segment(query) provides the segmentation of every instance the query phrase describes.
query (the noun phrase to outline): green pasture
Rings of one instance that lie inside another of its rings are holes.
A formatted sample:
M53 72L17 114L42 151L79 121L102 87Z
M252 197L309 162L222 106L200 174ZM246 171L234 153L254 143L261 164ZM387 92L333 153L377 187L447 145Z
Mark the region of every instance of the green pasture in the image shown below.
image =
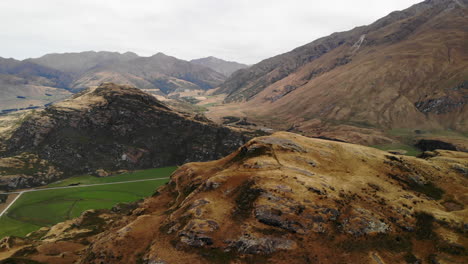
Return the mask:
M422 153L422 151L415 147L410 145L400 144L388 144L384 145L378 145L370 146L381 150L389 151L390 150L404 150L406 151L405 155L410 156L417 156Z
M52 190L46 190L34 192L27 192L23 194L0 220L0 238L8 235L23 236L44 226L50 226L63 221L77 217L85 210L96 209L110 208L119 203L130 202L136 201L153 194L156 188L166 183L168 179L150 181L83 187ZM136 180L152 179L169 177L172 172L177 168L168 166L167 168L151 169L107 177L96 177L87 175L70 178L47 186L48 187L61 187L79 183L79 185L109 183Z

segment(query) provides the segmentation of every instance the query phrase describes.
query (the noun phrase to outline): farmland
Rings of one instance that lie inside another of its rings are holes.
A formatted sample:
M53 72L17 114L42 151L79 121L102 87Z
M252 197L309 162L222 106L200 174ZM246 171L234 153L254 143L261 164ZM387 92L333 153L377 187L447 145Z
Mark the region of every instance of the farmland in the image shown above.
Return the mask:
M11 206L7 213L0 218L0 237L11 235L19 236L23 236L44 226L50 226L55 224L78 216L85 210L93 209L110 208L119 203L131 202L139 200L152 194L156 188L166 183L169 179L152 180L150 179L167 178L177 168L168 166L167 168L152 169L106 177L96 177L87 175L71 178L46 186L51 188L73 186L77 188L46 190L27 192L23 193L21 197ZM86 186L80 187L80 185L97 184L105 184L108 183L113 183L108 185L90 186ZM120 183L118 182L133 181L135 180L149 180L147 181Z

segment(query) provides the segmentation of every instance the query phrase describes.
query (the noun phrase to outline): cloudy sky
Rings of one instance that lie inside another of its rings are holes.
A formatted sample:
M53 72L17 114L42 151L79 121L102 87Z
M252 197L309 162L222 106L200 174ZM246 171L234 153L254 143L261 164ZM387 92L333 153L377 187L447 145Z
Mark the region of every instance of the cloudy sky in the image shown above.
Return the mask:
M421 0L285 0L73 0L0 0L0 57L21 59L40 56L47 53L77 52L91 50L124 51L132 51L145 57L160 52L186 60L213 55L220 58L252 64L264 59L287 51L334 32L348 30L357 26L369 24L393 11L407 8Z

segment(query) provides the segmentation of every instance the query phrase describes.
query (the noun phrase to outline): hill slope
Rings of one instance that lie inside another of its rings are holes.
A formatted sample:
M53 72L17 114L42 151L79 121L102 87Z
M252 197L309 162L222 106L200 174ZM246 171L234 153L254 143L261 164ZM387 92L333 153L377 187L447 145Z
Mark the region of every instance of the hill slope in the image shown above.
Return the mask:
M246 68L249 66L247 65L231 61L227 61L214 57L209 57L191 60L190 62L208 67L215 71L216 71L228 77L236 71L242 69Z
M241 133L209 122L173 111L150 95L136 88L107 83L95 88L91 88L80 93L67 100L54 104L23 119L22 123L4 143L5 149L1 154L0 165L0 184L9 189L42 184L64 176L88 173L102 173L124 169L150 168L182 164L191 161L199 161L216 159L228 154L246 141Z
M468 91L468 32L466 26L468 22L468 0L432 0L423 2L403 11L394 12L370 25L330 35L286 53L266 60L235 73L225 82L217 92L227 94L225 103L244 102L235 108L243 109L244 114L256 121L262 121L278 128L285 129L294 126L298 131L311 132L324 128L330 131L336 129L336 125L348 125L361 128L390 129L400 128L419 129L451 129L464 132L468 131L468 109L467 105Z
M9 238L4 240L4 257L16 252L15 257L51 263L370 263L462 263L466 258L468 241L465 235L467 212L467 185L468 157L466 153L446 151L427 153L426 159L398 156L364 146L307 138L289 133L278 133L271 136L256 138L222 160L205 163L190 163L181 167L172 175L170 183L140 204L138 209L88 212L81 217L35 233L25 240Z

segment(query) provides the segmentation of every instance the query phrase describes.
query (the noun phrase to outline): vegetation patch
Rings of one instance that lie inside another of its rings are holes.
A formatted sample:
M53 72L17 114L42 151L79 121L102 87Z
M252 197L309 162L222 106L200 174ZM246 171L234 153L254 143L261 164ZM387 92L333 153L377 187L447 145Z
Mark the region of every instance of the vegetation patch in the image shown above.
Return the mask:
M417 184L419 183L409 181L408 184L411 189L417 192L425 194L427 196L436 200L440 200L444 194L446 192L431 182L428 182L424 184Z
M339 243L339 247L346 251L364 251L380 249L384 250L388 250L394 252L411 252L412 248L412 244L410 239L408 236L400 235L377 234L379 235L366 237L361 239L352 238Z
M8 197L8 195L2 194L0 194L0 203L5 203Z
M268 256L260 255L241 255L235 251L229 251L218 248L204 248L198 250L198 254L207 260L208 263L222 264L229 263L233 263L233 261L237 259L242 259L242 263L252 264L259 263L268 263Z
M263 192L263 190L258 188L253 187L256 183L253 181L247 181L237 188L235 192L237 195L235 199L236 207L233 216L235 219L240 221L249 217L254 207L254 203L257 199Z
M409 252L405 254L404 257L405 261L408 263L416 263L418 260L415 255Z
M45 263L35 261L33 260L18 258L7 258L7 259L0 261L0 264L43 264Z
M240 121L240 118L235 116L224 116L223 118L222 116L223 122L223 124L229 124L234 123Z
M431 215L427 213L423 212L417 212L415 216L417 221L415 226L416 228L415 233L417 238L423 240L431 240L436 239L436 235L433 231L433 227L434 217Z
M372 145L371 147L386 151L397 150L402 150L407 152L405 153L404 154L404 155L409 156L415 156L415 157L421 154L423 152L417 148L411 145L403 144L385 144L381 145Z
M468 250L461 245L446 243L440 243L437 245L437 249L442 252L453 255L460 256L467 256L468 254Z

